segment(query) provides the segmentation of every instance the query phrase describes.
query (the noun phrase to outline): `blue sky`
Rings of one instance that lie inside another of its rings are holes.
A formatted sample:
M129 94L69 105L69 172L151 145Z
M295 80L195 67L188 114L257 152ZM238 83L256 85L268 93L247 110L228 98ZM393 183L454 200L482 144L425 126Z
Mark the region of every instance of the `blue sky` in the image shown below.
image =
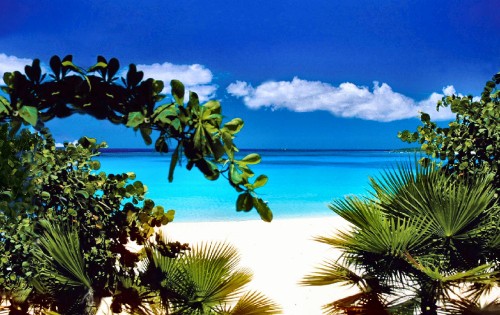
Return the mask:
M416 128L419 124L418 111L423 110L445 122L452 117L449 112L433 113L436 101L445 94L456 93L479 95L486 80L500 70L500 2L493 0L429 1L260 1L164 1L121 1L0 0L0 73L21 68L35 57L47 63L52 55L73 54L75 63L84 66L91 66L99 55L118 58L123 66L134 63L149 76L167 81L173 78L179 79L205 99L220 99L227 118L242 117L246 125L237 139L238 146L244 148L309 148L354 149L397 148L406 146L395 137L399 130ZM80 116L50 122L49 126L59 141L73 140L83 135L93 136L106 141L112 147L144 147L139 135L130 130Z

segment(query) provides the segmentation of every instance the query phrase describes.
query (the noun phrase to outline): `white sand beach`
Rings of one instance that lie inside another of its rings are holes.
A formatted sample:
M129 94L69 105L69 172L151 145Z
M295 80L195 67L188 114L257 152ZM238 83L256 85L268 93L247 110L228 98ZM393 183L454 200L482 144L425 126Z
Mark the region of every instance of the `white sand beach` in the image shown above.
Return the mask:
M346 287L325 286L321 287L305 287L298 284L304 275L308 274L325 259L338 257L339 253L328 246L313 240L314 236L325 235L330 235L339 229L344 229L348 226L345 221L339 217L333 215L328 217L318 218L290 219L274 220L271 224L260 221L211 222L195 223L171 223L165 228L169 237L173 240L193 244L203 241L227 241L239 249L241 256L241 266L250 268L254 274L254 278L248 288L260 291L282 306L284 315L322 315L321 306L337 298L344 296L354 289Z

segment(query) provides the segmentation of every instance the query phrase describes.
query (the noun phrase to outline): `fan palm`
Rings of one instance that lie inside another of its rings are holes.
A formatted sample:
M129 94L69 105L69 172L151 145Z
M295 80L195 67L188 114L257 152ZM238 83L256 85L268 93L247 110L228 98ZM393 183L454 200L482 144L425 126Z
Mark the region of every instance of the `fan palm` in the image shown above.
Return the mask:
M493 201L495 197L490 178L453 178L434 168L412 167L404 165L383 173L380 178L371 180L373 191L372 197L353 197L333 202L329 207L353 226L349 232L340 232L331 237L317 237L318 241L334 246L343 252L339 263L326 263L314 274L304 278L303 285L322 285L331 283L360 284L362 279L376 279L377 285L351 301L350 306L363 306L368 293L377 292L381 306L385 303L387 309L403 311L418 305L422 314L437 314L438 305L442 304L458 283L473 283L475 289L487 287L498 282L498 275L493 268L498 262L498 226L499 209ZM340 271L351 266L362 272L363 277L344 277L348 273ZM341 313L338 309L331 310L330 314ZM404 296L397 296L398 292L404 292Z
M35 248L34 255L39 263L38 267L38 272L33 281L34 288L41 294L50 296L52 303L50 303L59 314L91 314L95 313L100 302L94 295L92 283L85 270L85 264L80 245L78 234L75 230L69 229L64 229L47 221L41 220L44 230L39 240L38 246Z
M147 282L151 288L157 289L164 308L167 314L277 314L281 313L279 307L273 302L257 292L250 292L237 299L244 292L244 286L251 281L252 275L249 270L238 269L239 257L237 250L233 247L225 243L202 243L177 258L169 258L153 248L147 251L151 254L145 263L143 272Z

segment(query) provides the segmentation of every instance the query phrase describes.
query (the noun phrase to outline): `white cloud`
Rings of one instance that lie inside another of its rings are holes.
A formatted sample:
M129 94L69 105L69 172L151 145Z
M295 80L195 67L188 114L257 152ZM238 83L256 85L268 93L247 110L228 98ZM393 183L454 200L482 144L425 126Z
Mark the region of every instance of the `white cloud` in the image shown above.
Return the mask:
M3 76L6 72L20 71L24 74L24 67L29 64L29 65L33 64L31 59L20 58L13 56L9 56L3 53L0 53L0 85L4 85Z
M150 65L137 65L137 69L144 72L144 78L153 78L158 80L162 80L165 84L165 89L161 92L170 94L170 80L175 79L180 81L186 86L186 93L192 91L197 93L201 101L206 101L209 99L214 97L217 87L216 85L212 83L213 76L211 71L203 66L198 64L186 65L177 65L166 62L162 64L157 63Z
M263 107L269 107L274 110L283 108L297 112L308 112L322 110L327 111L338 117L355 118L386 122L410 118L418 117L420 110L429 113L433 120L442 120L455 118L449 108L440 108L440 112L436 112L436 103L445 95L455 94L454 86L448 86L443 89L443 94L433 92L426 100L416 101L400 93L394 92L388 84L375 82L372 90L364 86L359 86L348 82L335 86L323 82L302 80L295 76L292 81L271 81L263 83L255 88L246 82L238 81L227 86L227 92L233 96L242 98L246 106L252 109L257 109Z

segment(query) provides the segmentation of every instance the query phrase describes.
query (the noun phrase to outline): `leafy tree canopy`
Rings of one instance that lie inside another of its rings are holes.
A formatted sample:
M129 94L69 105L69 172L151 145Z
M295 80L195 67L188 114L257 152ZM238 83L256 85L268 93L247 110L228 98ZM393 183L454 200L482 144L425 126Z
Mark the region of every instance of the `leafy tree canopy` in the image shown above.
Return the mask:
M187 160L186 166L189 170L195 166L210 180L216 180L221 175L225 176L231 185L240 193L235 206L238 211L248 211L255 208L264 221L272 221L272 212L265 202L254 193L256 189L266 184L268 176L260 175L252 183L250 179L255 176L249 165L260 163L261 158L258 154L252 153L238 160L236 156L238 150L233 140L244 124L242 119L236 118L224 123L220 103L212 100L204 104L200 104L197 94L191 91L185 103L185 87L180 81L172 80L170 84L172 89L172 101L163 102L167 96L161 93L165 85L162 81L149 78L144 80L144 73L131 63L124 77L119 75L120 65L116 57L108 60L101 56L97 57L97 63L88 69L84 69L74 64L72 56L68 55L62 59L55 55L50 60L50 69L42 69L39 59L35 59L32 64L25 67L24 74L19 71L4 74L3 78L6 85L2 89L10 99L0 96L0 121L9 121L14 133L23 125L31 125L40 130L44 123L56 117L63 118L75 114L88 114L98 119L105 119L117 124L121 124L139 131L147 145L153 144L152 133L154 129L160 133L154 143L155 151L162 152L169 152L169 140L175 140L178 144L173 148L168 177L169 181L173 180L175 166L184 156Z
M440 159L446 162L446 169L453 174L470 174L475 175L483 173L490 173L494 175L493 185L500 190L500 91L497 87L500 83L500 73L496 73L486 84L480 98L469 96L445 96L437 105L437 109L446 107L450 107L451 111L456 114L456 119L443 128L431 120L430 116L426 113L421 114L422 125L413 133L407 130L400 132L398 136L402 140L409 143L417 142L421 144L421 149L433 158ZM422 161L428 163L428 157Z

